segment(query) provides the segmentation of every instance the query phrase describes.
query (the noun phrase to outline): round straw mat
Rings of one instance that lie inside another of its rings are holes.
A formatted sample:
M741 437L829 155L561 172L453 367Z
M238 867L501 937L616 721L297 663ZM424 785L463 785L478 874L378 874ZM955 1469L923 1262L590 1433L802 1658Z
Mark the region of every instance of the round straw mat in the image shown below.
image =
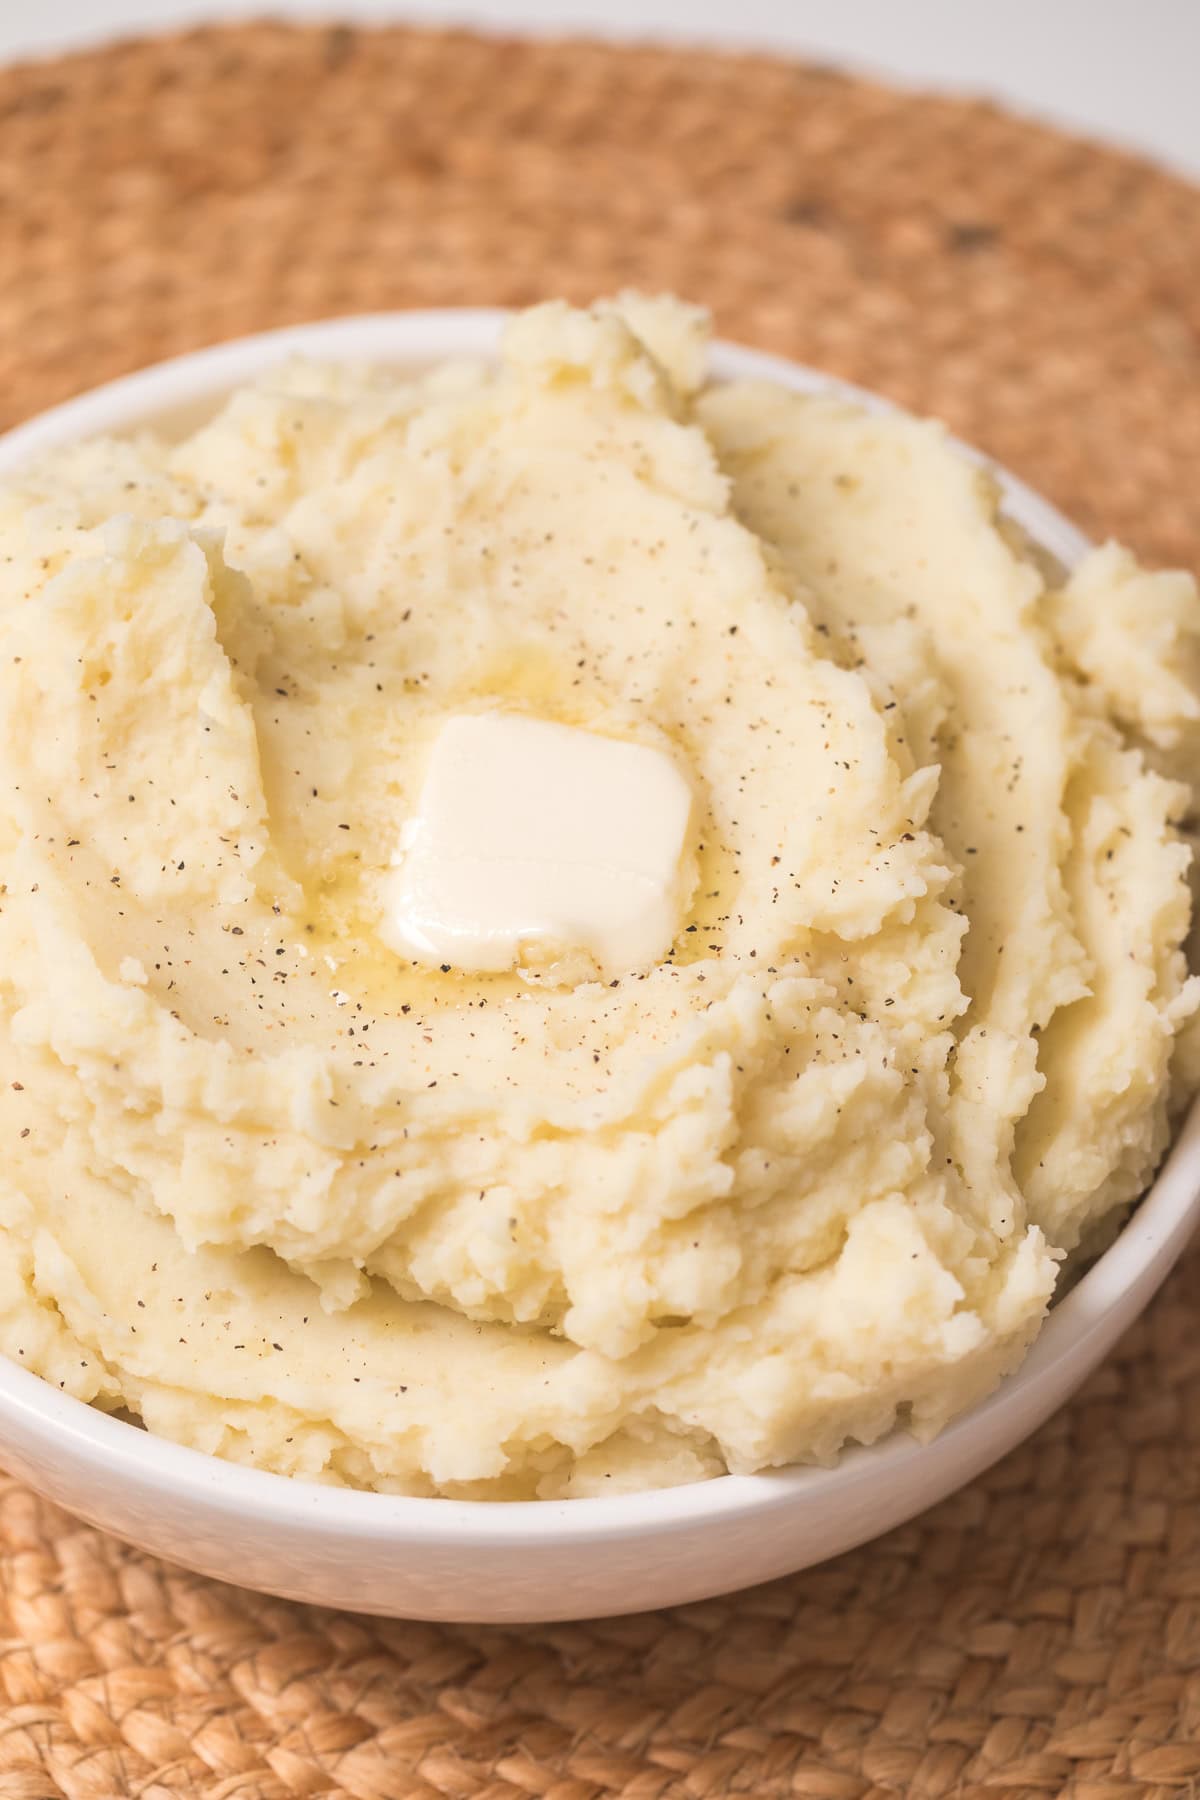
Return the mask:
M259 27L188 34L0 72L0 425L132 367L217 339L291 321L378 308L595 296L625 284L674 289L712 305L723 333L821 365L948 419L1098 533L1122 535L1150 559L1200 562L1200 193L1143 163L970 104L896 94L822 69L732 56L483 40L458 34ZM919 1521L836 1563L766 1588L663 1615L509 1630L381 1622L312 1611L225 1588L144 1558L0 1481L0 1796L3 1800L354 1797L358 1800L719 1800L725 1796L1180 1796L1200 1786L1200 1342L1192 1296L1200 1260L1193 1257L1081 1398L987 1477Z

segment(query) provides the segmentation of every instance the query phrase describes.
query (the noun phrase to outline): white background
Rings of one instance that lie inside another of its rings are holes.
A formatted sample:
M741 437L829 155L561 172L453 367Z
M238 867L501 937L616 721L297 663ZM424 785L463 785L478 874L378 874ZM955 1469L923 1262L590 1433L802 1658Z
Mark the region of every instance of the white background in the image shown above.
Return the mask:
M0 0L0 59L51 52L121 33L265 13L299 18L420 19L507 29L589 32L766 47L847 64L911 84L991 95L1029 113L1139 148L1200 180L1200 0L837 0L401 0L166 0Z

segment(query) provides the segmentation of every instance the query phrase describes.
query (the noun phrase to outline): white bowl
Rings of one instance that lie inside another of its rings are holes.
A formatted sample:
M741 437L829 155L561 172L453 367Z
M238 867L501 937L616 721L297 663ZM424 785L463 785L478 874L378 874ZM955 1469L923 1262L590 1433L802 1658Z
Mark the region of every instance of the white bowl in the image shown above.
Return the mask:
M1023 1440L1066 1400L1142 1310L1184 1248L1200 1213L1200 1109L1195 1109L1150 1192L1110 1249L1056 1305L1020 1370L927 1447L898 1432L870 1448L851 1449L832 1470L799 1468L635 1495L557 1502L506 1504L392 1497L294 1481L209 1458L82 1405L0 1356L0 1460L34 1489L81 1517L145 1549L211 1576L301 1600L395 1616L497 1622L579 1618L679 1604L794 1572L869 1540L950 1494ZM417 366L445 357L493 354L503 314L479 311L445 311L347 319L265 334L171 361L72 400L0 439L0 475L53 446L150 422L178 430L209 414L227 390L291 354ZM1001 470L1007 513L1068 567L1084 552L1085 540L1059 513ZM885 402L787 362L721 343L712 357L717 378L763 377L806 391L836 390L879 409Z

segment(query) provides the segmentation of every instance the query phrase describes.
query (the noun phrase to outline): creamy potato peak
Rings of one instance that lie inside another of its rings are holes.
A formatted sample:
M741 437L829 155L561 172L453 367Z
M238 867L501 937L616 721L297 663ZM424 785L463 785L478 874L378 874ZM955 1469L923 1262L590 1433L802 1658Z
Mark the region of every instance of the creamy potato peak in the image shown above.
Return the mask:
M704 315L677 302L628 297L584 311L549 303L512 320L497 365L449 365L415 379L382 369L302 366L271 370L182 442L145 434L63 450L0 487L0 827L3 837L0 1350L62 1389L200 1449L296 1476L414 1494L517 1498L602 1494L834 1456L901 1423L924 1438L997 1383L1036 1335L1068 1258L1104 1242L1154 1174L1194 1062L1175 1055L1198 1001L1186 964L1190 814L1200 720L1197 593L1187 576L1148 574L1111 545L1059 581L999 516L996 488L935 426L761 385L709 385ZM473 755L493 785L462 788Z

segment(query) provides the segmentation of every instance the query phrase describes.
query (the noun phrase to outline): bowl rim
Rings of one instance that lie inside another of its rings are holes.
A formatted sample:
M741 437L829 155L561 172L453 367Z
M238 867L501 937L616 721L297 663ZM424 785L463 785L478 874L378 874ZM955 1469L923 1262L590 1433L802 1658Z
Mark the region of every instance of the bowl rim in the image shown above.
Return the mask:
M496 1501L404 1496L307 1481L225 1460L156 1435L65 1394L0 1354L0 1414L30 1434L48 1434L135 1485L174 1495L182 1491L231 1518L251 1515L267 1528L426 1541L430 1546L535 1544L550 1535L558 1546L669 1532L718 1520L752 1520L781 1507L906 1476L917 1461L988 1463L987 1444L1004 1438L1004 1422L1027 1411L1032 1390L1070 1358L1080 1360L1122 1296L1150 1298L1200 1219L1200 1101L1185 1120L1149 1191L1111 1245L1054 1306L1024 1359L993 1393L955 1419L929 1444L895 1429L872 1445L847 1447L832 1468L793 1466L752 1475L724 1475L691 1485L566 1500ZM151 365L69 399L0 436L0 478L40 453L207 403L210 408L230 389L295 356L418 367L458 358L492 358L508 312L498 309L450 308L344 317L253 334ZM709 357L712 378L762 380L849 401L879 414L905 413L884 397L807 366L718 339ZM1039 494L976 448L952 439L970 459L989 470L1001 488L1003 511L1068 568L1090 549L1089 540Z

